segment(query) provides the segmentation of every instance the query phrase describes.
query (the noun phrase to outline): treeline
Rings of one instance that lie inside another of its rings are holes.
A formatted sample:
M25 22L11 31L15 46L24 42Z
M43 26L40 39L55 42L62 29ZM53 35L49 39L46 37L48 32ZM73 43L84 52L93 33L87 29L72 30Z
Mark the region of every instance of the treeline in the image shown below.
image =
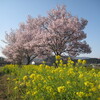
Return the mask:
M6 58L0 57L0 66L7 65L5 64L10 64L10 62L8 62L4 59Z
M82 60L86 60L87 64L100 64L100 59L94 58L90 58L86 59L82 59ZM44 59L45 62L46 60L46 63L50 65L54 63L55 61L55 57L54 56L50 56L50 57ZM67 64L68 58L68 56L62 56L61 58L65 64L66 62ZM78 59L72 58L71 59L75 62L77 62Z
M52 65L55 62L55 56L50 56L51 57L43 58L43 59L39 59L39 58L34 59L34 61L36 65L41 64L42 62L45 61L47 65L48 64L48 65ZM89 59L84 59L84 60L86 60L87 64L100 64L100 59L97 59L97 58L89 58ZM11 62L7 62L4 58L0 57L0 66L2 66L2 65L11 64ZM61 57L62 60L63 60L64 63L67 63L68 57L64 56ZM72 59L74 62L77 62L78 59L74 59L73 57ZM83 59L82 60L83 60ZM30 64L31 64L31 63Z
M89 58L91 59L86 59L87 63L91 64L91 63L95 64L99 64L100 63L100 59L94 58Z

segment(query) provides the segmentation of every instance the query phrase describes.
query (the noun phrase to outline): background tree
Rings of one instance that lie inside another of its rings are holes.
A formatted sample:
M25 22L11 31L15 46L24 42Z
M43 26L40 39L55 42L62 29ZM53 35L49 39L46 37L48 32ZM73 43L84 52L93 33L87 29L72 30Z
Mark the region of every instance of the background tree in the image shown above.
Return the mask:
M23 53L22 46L23 45L19 45L17 42L17 40L16 31L12 30L11 31L8 35L7 32L5 37L6 41L4 41L7 45L6 46L3 50L3 54L7 57L7 61L14 63L21 64L22 60Z
M43 33L41 25L41 24L46 21L44 21L44 17L33 18L29 16L26 23L21 23L18 29L14 30L11 30L11 32L7 34L6 33L6 37L5 39L7 44L3 51L3 53L6 57L7 55L8 60L15 63L21 64L23 61L24 60L26 59L27 64L29 64L35 57L43 55L47 55L44 52L44 47L43 49L44 45L45 35L47 33Z

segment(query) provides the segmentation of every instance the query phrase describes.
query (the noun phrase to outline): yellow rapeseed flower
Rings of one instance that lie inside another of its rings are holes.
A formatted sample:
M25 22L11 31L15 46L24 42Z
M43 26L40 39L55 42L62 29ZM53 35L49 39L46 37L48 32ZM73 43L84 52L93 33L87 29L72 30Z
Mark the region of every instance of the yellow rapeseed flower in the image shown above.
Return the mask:
M72 60L70 59L72 58L68 57L68 61Z
M55 57L58 61L61 57L60 55L56 55Z
M63 62L64 61L60 60L60 64L63 64Z
M41 64L38 66L42 67L45 65Z
M25 81L29 78L25 75L24 77L23 77L24 82Z
M82 97L84 96L84 92L76 92L77 96Z
M39 92L35 91L33 92L32 93L33 96L37 94Z
M70 68L67 72L68 75L74 74L73 68Z
M32 80L35 76L35 74L32 74L29 76Z
M31 86L30 82L26 82L26 86L29 87Z
M41 63L46 64L46 62L44 61Z
M59 62L58 60L55 61L57 65Z
M80 73L79 78L83 78L83 74L81 74Z
M11 80L9 79L11 78L7 78L7 81Z
M50 86L47 86L46 89L48 92L52 92L53 90L54 89Z
M100 83L98 86L98 89L100 89Z
M38 83L38 87L41 87L43 85L40 83Z
M74 64L74 61L69 62L72 64Z
M70 84L72 82L68 81L67 80L66 84Z
M45 80L42 82L46 83L48 81Z
M87 86L94 87L94 84L88 81L87 81L83 83L85 84L83 85Z
M61 69L58 71L61 73L63 73L63 70Z
M57 88L58 92L61 93L65 92L66 90L65 86L61 86Z
M36 80L41 80L43 76L39 74L36 76Z
M98 97L97 100L100 100L100 97Z
M12 80L14 81L18 80L16 79L16 78Z
M94 87L89 90L90 91L95 92L96 90L96 88Z
M31 94L29 90L28 92L26 92L27 95Z
M89 83L91 82L87 81L85 82L84 83L85 86L89 86L90 84Z
M21 84L20 82L20 86L22 86L26 84L22 82Z
M78 63L82 63L82 60L80 59L78 59Z
M82 63L83 65L86 64L86 60L83 60Z
M51 67L47 65L46 64L45 68L50 69Z
M53 77L49 76L47 76L50 81L51 79L52 81Z
M15 81L16 84L18 84L18 81Z
M17 90L18 89L17 85L15 88L14 86L14 90Z
M92 93L88 93L84 95L87 96L85 97L92 96Z

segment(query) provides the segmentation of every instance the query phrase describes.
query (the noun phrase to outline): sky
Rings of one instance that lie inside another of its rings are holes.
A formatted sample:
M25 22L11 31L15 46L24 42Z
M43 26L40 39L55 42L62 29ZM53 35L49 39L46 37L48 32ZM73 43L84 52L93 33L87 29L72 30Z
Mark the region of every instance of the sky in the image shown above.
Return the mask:
M66 5L66 10L72 14L74 16L78 16L78 18L84 18L88 20L88 23L85 29L84 30L87 35L87 38L85 39L90 46L92 50L92 53L88 54L82 54L79 56L83 57L87 57L100 58L100 0L0 0L0 56L5 56L2 53L2 48L6 47L5 46L5 44L1 41L5 39L5 32L7 32L9 33L11 28L14 29L18 28L18 27L21 22L25 22L27 20L27 16L30 15L35 18L36 17L40 15L43 16L47 16L47 12L51 9L56 8L57 5Z

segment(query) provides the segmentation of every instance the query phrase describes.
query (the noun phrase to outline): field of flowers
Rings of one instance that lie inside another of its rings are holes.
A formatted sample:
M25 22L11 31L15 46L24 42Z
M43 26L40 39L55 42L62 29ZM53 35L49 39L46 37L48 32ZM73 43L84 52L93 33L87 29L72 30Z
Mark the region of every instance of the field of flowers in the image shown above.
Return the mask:
M88 68L85 67L86 61L84 60L77 60L79 61L75 64L69 57L67 64L63 64L63 62L60 58L60 56L56 56L56 61L54 65L52 66L47 66L44 61L43 64L39 65L23 65L22 67L18 67L18 65L8 65L4 66L3 71L6 75L7 73L9 77L7 78L8 90L8 94L10 94L9 99L10 100L100 100L100 69Z

